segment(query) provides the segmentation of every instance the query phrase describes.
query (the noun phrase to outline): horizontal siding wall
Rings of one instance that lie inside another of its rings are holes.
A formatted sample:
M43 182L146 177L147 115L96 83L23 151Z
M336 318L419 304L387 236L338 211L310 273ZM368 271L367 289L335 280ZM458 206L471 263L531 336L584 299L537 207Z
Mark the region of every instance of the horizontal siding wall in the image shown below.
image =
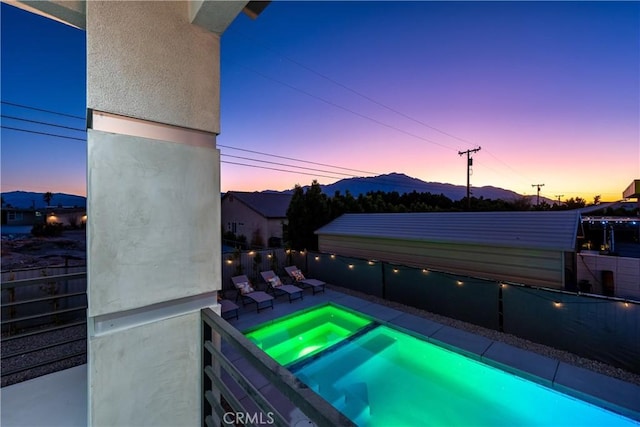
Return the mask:
M319 250L323 252L368 259L373 259L421 268L428 268L477 277L562 289L564 276L563 255L560 251L514 248L504 248L488 246L453 244L363 237L319 235Z

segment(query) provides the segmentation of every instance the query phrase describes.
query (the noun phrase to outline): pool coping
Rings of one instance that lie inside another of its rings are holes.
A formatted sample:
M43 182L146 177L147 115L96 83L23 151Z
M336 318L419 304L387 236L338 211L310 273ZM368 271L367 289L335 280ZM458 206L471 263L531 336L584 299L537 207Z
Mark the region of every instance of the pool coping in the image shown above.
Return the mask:
M520 377L634 420L640 422L640 386L598 373L498 341L494 340L395 309L336 291L330 293L341 294L329 299L319 298L317 303L301 307L293 312L260 322L259 315L254 316L255 320L251 326L240 329L243 333L275 322L299 312L306 312L324 305L333 305L370 319L382 325L387 326Z

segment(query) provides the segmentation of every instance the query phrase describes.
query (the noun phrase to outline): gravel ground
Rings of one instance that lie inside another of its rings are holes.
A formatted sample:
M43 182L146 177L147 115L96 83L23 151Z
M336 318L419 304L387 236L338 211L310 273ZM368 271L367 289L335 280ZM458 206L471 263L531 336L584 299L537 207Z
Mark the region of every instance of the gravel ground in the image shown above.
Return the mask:
M18 356L2 359L1 368L3 373L1 383L3 387L86 363L86 326L82 325L43 333L22 338L7 340L3 339L1 348L2 356L39 347L75 339L80 340L71 343L58 345L50 348L29 353ZM13 374L5 375L4 373L10 370L24 368L32 365L70 355L78 352L85 352L85 354Z
M597 361L578 356L572 353L530 341L505 333L435 314L409 306L333 285L326 285L331 289L363 299L396 309L446 325L460 329L520 348L562 361L569 364L584 368L640 386L640 375Z
M20 235L14 238L10 239L3 236L1 243L2 271L17 270L29 268L62 265L66 262L70 265L86 265L86 230L66 230L60 237L36 237L29 235Z

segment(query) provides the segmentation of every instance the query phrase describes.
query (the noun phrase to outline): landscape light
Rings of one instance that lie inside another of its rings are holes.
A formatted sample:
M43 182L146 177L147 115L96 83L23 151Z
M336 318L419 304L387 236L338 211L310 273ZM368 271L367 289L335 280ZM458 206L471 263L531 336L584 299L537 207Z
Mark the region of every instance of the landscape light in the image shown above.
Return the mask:
M400 272L399 271L397 268L393 268L393 272L396 273Z
M463 282L458 280L456 283L458 284L456 285L462 286L464 283Z
M315 256L315 260L318 261L320 260L320 257L319 256Z
M354 265L353 264L349 264L348 267L349 269L353 269L354 267Z

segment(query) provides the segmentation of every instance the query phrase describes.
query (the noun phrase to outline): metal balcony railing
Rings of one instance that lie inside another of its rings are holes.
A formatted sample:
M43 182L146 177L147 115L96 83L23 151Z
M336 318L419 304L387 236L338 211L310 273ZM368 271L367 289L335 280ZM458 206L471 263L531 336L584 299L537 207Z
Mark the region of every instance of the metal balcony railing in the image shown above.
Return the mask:
M302 420L308 426L311 422L317 426L355 426L350 420L295 377L292 373L272 359L250 341L241 333L210 309L202 309L201 313L202 323L202 409L202 426L234 425L238 418L225 416L225 414L244 414L244 425L269 424L280 426L290 426L292 421L285 416L262 394L224 353L221 349L224 343L229 345L246 360L296 407L302 411L308 420ZM261 414L243 404L231 390L229 380L223 380L222 372L227 373L231 380L240 387L257 407ZM222 405L221 396L227 404Z
M3 281L1 285L2 295L2 385L6 385L55 371L57 369L44 369L29 375L22 375L20 379L7 380L13 375L56 364L69 359L86 357L86 311L87 307L86 288L86 272L75 273L16 280Z

